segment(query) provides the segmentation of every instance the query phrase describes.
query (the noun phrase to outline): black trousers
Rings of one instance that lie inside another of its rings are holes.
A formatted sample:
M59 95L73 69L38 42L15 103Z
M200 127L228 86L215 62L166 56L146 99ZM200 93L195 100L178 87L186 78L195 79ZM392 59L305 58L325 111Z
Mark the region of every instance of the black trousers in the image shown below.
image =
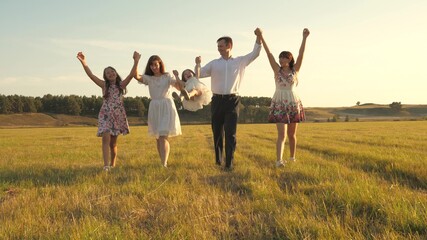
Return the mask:
M237 140L236 142L236 138L237 124L239 113L239 107L240 97L236 95L232 94L228 95L220 95L214 94L212 98L211 109L212 116L211 120L211 124L213 133L216 164L221 165L223 157L223 150L224 134L225 136L225 167L231 168L233 163Z

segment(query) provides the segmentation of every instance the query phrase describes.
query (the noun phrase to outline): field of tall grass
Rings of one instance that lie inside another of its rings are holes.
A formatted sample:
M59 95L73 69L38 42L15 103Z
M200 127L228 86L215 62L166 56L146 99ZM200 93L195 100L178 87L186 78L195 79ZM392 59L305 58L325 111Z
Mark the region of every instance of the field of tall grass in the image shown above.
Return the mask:
M0 129L0 239L376 239L427 239L427 123L423 121L403 122L304 123L299 125L297 161L279 169L275 167L275 149L276 127L270 124L238 125L238 141L234 171L227 172L215 166L210 125L183 125L183 135L170 139L171 151L168 169L161 168L154 139L148 136L146 126L131 127L131 135L119 136L119 156L117 166L108 173L102 171L101 140L95 136L97 127ZM290 153L286 147L285 156Z

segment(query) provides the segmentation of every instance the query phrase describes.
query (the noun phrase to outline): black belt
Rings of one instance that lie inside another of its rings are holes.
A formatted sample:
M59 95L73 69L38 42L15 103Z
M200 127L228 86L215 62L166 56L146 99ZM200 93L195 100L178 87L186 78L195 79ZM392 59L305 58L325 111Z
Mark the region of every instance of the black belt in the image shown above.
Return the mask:
M235 94L213 94L214 97L221 98L229 98L236 97L239 95Z

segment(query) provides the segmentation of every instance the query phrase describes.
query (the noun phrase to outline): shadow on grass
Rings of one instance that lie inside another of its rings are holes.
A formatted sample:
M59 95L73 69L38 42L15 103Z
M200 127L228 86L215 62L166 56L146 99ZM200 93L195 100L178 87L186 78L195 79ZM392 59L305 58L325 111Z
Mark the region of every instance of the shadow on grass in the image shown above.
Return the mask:
M276 133L274 132L270 133L272 134L267 134L267 133L263 135L255 134L251 134L249 133L248 135L250 139L257 139L262 140L268 143L270 142L274 142L276 141L275 136L276 138ZM271 136L273 137L270 137Z
M407 170L401 169L395 166L393 160L378 158L369 157L369 158L359 155L355 155L350 153L346 153L338 152L333 150L325 149L319 149L312 146L304 145L300 145L299 148L310 152L316 154L321 155L324 159L332 161L337 162L352 169L360 170L370 174L374 174L383 179L393 184L399 183L401 185L406 186L412 189L417 190L421 189L423 190L427 190L427 179L423 178L423 176L419 176L415 173Z
M108 174L110 181L122 185L129 182L135 181L136 177L143 176L147 173L146 172L159 167L154 163L139 163L136 165L119 163L116 167L111 169L108 173L103 170L102 165L90 166L74 166L61 168L48 165L35 165L11 169L9 168L0 168L0 185L13 185L41 187L52 185L67 186L84 181L97 178L98 176Z
M340 196L331 191L326 191L322 194L319 194L311 199L315 202L318 207L317 216L322 218L324 221L328 221L332 216L337 217L340 221L342 225L351 224L349 225L356 224L350 228L357 228L363 234L366 239L370 239L371 237L379 234L383 235L389 221L390 217L387 212L383 210L381 204L373 201L361 199L348 199L344 196ZM354 219L361 219L353 223L348 221L349 218Z
M279 187L283 192L287 192L292 193L300 192L301 190L298 189L298 185L301 183L308 183L313 185L317 185L319 182L319 180L311 175L305 174L298 172L283 172L285 173L281 173L277 180L277 183Z
M28 168L8 169L0 169L0 184L15 184L23 186L36 186L36 187L52 185L57 185L68 186L76 182L89 176L96 176L101 170L97 167L73 168L68 168L42 167L44 168L36 167L26 167Z
M228 193L230 192L236 195L240 196L244 196L252 198L253 192L250 187L245 185L245 183L249 178L248 174L243 174L235 172L224 172L220 174L215 176L206 177L204 182L206 182L210 185L218 188L222 190L223 192Z
M136 166L137 165L130 165L128 164L124 165L120 165L112 169L110 173L108 173L112 175L112 179L116 184L120 185L124 185L124 184L136 181L142 181L141 177L145 176L147 172L153 171L157 171L154 169L158 169L162 167L160 166L159 166L155 163L140 163Z

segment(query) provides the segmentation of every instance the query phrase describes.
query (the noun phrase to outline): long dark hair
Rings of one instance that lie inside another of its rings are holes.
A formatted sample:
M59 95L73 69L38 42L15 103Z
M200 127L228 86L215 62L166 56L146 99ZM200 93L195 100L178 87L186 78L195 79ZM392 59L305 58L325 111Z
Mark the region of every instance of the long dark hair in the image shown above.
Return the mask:
M296 71L294 66L295 64L295 60L291 52L287 51L283 51L279 54L279 58L285 58L290 59L291 57L291 61L289 63L289 68L292 72L292 74L296 74ZM296 75L295 82L296 86L298 86L298 79ZM282 71L283 69L280 65L280 70L278 71Z
M291 52L287 51L283 51L279 54L279 58L285 58L289 59L292 58L290 62L289 63L289 67L293 74L294 73L296 72L294 67L295 63L294 57L293 56Z
M112 71L116 72L116 79L115 84L119 89L120 95L125 95L127 92L126 88L122 89L120 83L121 85L122 80L118 73L117 72L113 67L109 66L105 68L103 74L103 78L105 82L105 91L103 97L106 98L108 97L108 91L111 84L109 80L107 78L106 74L106 70L109 69L114 70Z
M160 73L163 74L165 73L165 67L163 62L160 57L156 55L153 55L148 59L147 64L145 70L145 75L154 76L154 74L150 67L154 61L158 61L160 66Z
M184 79L184 73L185 71L189 71L194 75L192 76L196 76L195 72L190 69L185 69L182 73L181 80L185 82L188 81Z

